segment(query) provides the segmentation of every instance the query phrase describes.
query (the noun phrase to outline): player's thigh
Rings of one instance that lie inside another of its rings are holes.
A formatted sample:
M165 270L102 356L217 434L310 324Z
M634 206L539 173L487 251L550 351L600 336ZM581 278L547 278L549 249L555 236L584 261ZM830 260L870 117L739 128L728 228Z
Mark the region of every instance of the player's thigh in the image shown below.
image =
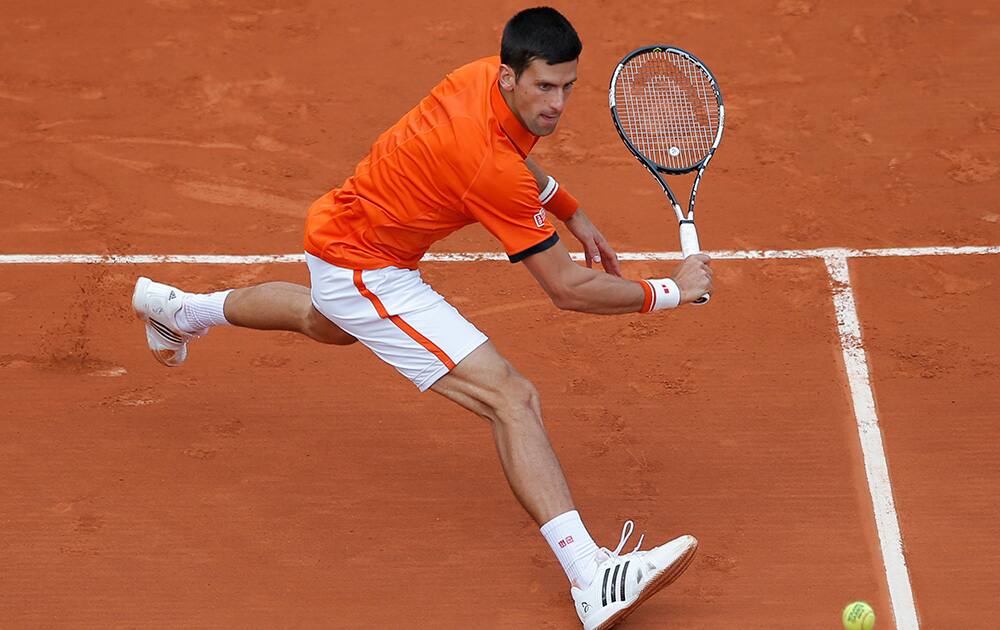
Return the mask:
M340 268L307 254L312 286L312 303L317 310L348 334L359 340L381 359L395 368L423 392L461 362L478 347L487 341L486 336L468 321L440 295L424 282L417 271L392 267L363 271Z

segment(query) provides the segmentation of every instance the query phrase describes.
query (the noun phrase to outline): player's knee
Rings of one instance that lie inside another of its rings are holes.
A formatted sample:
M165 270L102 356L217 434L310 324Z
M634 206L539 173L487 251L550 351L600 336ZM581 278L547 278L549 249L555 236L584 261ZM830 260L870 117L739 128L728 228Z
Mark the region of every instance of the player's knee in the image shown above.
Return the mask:
M345 332L320 313L315 308L311 308L303 325L304 331L311 338L322 343L337 345L349 345L354 343L358 340L351 335Z
M540 397L536 387L529 380L514 372L504 379L498 393L498 401L496 406L497 418L503 422L540 422Z
M338 328L334 331L328 331L326 336L322 341L328 344L346 346L357 342L356 338Z
M322 343L334 345L349 345L355 343L358 339L346 333L338 327L332 324L318 325L313 324L310 328L307 334L313 339Z

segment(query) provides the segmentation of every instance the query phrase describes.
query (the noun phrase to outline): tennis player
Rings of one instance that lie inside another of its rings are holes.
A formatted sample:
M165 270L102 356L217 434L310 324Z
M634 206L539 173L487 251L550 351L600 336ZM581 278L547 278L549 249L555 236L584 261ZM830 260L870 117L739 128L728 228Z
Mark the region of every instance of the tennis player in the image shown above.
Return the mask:
M528 156L538 139L554 132L573 91L582 44L570 23L554 9L543 7L518 12L504 27L500 56L477 60L448 74L427 97L375 140L370 152L341 186L320 197L308 210L304 245L312 287L276 282L208 294L195 294L139 277L132 306L146 323L147 342L157 360L172 367L185 361L188 342L218 325L299 332L319 342L344 345L359 341L423 391L430 389L490 421L506 479L523 508L534 518L570 581L572 598L585 629L608 628L681 573L692 559L698 541L685 535L650 550L622 553L634 525L628 520L616 549L599 548L582 522L544 428L537 391L495 348L483 334L423 280L417 266L429 246L461 227L478 221L501 242L511 262L524 264L558 308L600 314L647 312L684 305L713 290L708 256L694 255L681 262L671 277L636 281L622 279L616 254L573 197ZM583 246L587 266L574 263L549 218L554 215Z

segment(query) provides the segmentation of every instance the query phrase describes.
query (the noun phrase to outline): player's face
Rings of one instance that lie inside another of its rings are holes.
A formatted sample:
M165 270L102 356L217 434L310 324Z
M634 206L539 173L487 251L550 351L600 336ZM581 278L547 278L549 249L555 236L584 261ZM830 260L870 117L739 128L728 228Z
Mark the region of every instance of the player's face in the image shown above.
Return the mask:
M543 59L534 59L516 80L508 67L502 66L500 80L501 86L508 96L507 100L515 114L526 128L537 136L545 136L553 133L560 118L563 113L577 77L577 60L550 65Z

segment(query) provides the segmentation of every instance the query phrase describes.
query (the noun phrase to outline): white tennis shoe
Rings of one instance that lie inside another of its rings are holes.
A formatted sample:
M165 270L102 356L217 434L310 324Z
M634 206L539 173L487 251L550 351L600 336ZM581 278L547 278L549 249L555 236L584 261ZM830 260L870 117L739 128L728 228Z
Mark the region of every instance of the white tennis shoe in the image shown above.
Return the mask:
M133 307L136 313L145 323L147 342L154 357L161 363L170 367L180 366L185 360L187 355L187 341L203 335L206 331L188 333L180 330L176 322L176 315L183 305L184 292L171 286L155 282L145 277L140 277L136 283L132 299Z
M634 528L633 521L627 521L624 526L620 543L613 552L606 549L598 550L604 557L591 584L583 590L572 586L571 593L576 605L576 610L585 630L607 630L630 614L652 595L678 578L692 561L698 544L693 536L685 535L647 551L639 551L643 537L631 553L619 555Z

